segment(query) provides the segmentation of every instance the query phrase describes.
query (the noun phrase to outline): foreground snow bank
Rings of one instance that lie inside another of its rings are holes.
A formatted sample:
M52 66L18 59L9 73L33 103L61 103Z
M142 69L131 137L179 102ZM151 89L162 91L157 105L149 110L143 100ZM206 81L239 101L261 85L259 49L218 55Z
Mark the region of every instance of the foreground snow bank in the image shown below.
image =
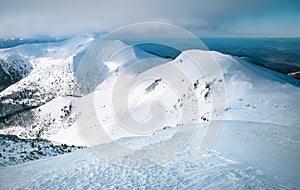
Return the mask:
M221 187L231 189L291 189L299 187L299 166L296 162L299 158L299 129L295 128L291 130L281 126L258 123L227 121L224 125L223 130L212 149L204 153L200 153L196 148L197 138L184 150L167 162L149 167L148 165L135 164L138 156L143 155L149 150L159 145L152 142L164 137L162 132L150 137L133 137L122 140L130 143L139 141L144 143L143 148L139 148L128 154L122 152L122 148L115 143L100 145L96 150L102 150L102 156L98 157L89 149L80 150L70 154L0 169L0 181L9 183L1 183L1 189L33 188L44 189L55 188L59 189L70 188L80 189L95 188L101 189L106 188L123 188L127 189L138 188L176 188L217 189ZM175 142L179 142L185 138L185 133L178 133L172 137ZM115 159L120 159L124 163L130 163L126 167L115 163ZM164 134L171 132L175 128L166 128ZM168 148L175 148L175 143ZM190 126L180 126L188 129ZM145 164L148 158L144 158ZM166 138L171 138L167 134Z

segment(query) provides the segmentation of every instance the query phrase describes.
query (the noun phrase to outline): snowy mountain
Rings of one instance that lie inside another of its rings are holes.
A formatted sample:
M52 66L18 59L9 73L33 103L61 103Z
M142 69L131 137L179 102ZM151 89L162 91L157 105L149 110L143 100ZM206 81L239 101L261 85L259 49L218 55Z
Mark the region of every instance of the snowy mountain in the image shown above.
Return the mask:
M58 96L72 95L73 75L73 59L76 54L84 49L87 44L93 39L89 37L79 37L69 40L55 43L27 44L11 48L1 50L1 58L2 62L1 66L5 72L6 75L10 75L12 79L11 82L15 82L14 84L9 86L1 92L1 98L6 101L1 101L1 114L0 116L2 119L16 114L22 112L22 110L27 110L38 107ZM15 78L20 80L12 80Z
M26 129L34 129L36 125L48 125L47 123L51 122L49 116L46 116L41 110L45 104L58 97L63 96L73 96L74 74L73 64L75 63L75 56L77 55L86 48L93 38L89 37L78 37L66 41L51 43L27 44L11 48L1 50L2 61L1 68L8 68L8 66L14 67L16 71L20 70L27 74L22 76L20 80L9 86L1 92L1 100L0 113L1 129L9 128L9 130L15 131L14 128L19 127L23 130L30 131ZM31 137L39 137L38 131L36 130L30 134L23 133L18 129L18 134L11 132L7 132L24 138ZM7 57L13 60L19 59L25 61L13 62L11 63L7 61ZM62 115L66 116L67 109L62 104ZM45 118L37 118L40 114ZM57 114L55 120L60 118ZM14 74L18 74L20 72L14 72ZM6 74L10 74L10 72L6 72ZM30 66L31 70L27 68Z
M45 139L57 144L62 144L92 147L68 154L26 163L20 165L0 168L0 181L8 181L1 184L1 189L20 188L67 188L72 187L80 189L93 188L134 188L142 186L153 188L187 188L216 189L221 186L232 189L258 188L265 189L290 189L299 187L299 166L300 151L299 104L300 88L281 78L273 71L259 67L243 59L213 51L193 50L186 50L174 59L164 58L144 51L138 47L128 45L120 41L105 41L99 49L102 53L98 59L106 64L99 74L86 72L83 76L77 70L87 50L97 39L87 36L81 36L58 42L34 44L27 44L0 50L0 74L6 78L0 94L0 134L16 136L23 139ZM164 103L164 112L156 115L164 115L158 128L150 128L145 131L136 126L126 129L116 117L125 122L131 122L132 118L141 123L151 123L153 115L149 110L151 104L158 100ZM223 127L209 150L200 151L199 147L211 122L217 122L223 118ZM193 60L205 62L209 57L213 57L223 75L204 75L193 65ZM214 102L213 96L221 97L218 90L223 85L225 90L224 99L226 103ZM85 67L89 71L99 71L98 67L92 64ZM128 101L128 107L124 107L122 103L124 96ZM172 81L180 91L173 88L168 81ZM114 99L115 94L125 94L118 99ZM97 74L97 82L89 82ZM182 113L188 114L182 121L181 117ZM164 155L156 149L164 148ZM173 75L178 70L183 74ZM157 160L166 160L158 165ZM125 96L130 90L130 97ZM167 159L168 154L174 155Z

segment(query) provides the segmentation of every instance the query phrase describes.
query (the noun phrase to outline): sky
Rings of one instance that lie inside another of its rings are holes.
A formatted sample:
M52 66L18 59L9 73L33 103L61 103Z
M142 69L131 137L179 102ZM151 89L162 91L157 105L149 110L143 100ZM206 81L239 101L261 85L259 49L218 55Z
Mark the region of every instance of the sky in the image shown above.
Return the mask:
M177 25L193 33L198 36L211 37L248 37L300 37L300 0L207 0L81 0L43 0L0 0L0 38L15 37L57 36L99 33L106 33L126 25L141 22L160 22Z

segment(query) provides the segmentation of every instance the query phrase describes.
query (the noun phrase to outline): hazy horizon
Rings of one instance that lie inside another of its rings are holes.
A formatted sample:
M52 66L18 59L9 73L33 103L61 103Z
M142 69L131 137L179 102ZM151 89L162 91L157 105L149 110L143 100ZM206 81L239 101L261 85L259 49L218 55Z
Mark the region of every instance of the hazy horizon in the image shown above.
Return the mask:
M136 0L124 1L112 0L114 1L97 1L93 0L83 1L43 1L31 0L27 1L9 0L0 1L0 38L32 38L40 36L63 36L83 34L103 33L107 33L120 27L141 22L161 22L176 25L185 29L193 33L198 36L207 37L300 37L300 1L269 0L263 1L256 0L247 2L236 0L229 0L220 2L216 0L208 1L202 0L176 1L145 1L141 2Z

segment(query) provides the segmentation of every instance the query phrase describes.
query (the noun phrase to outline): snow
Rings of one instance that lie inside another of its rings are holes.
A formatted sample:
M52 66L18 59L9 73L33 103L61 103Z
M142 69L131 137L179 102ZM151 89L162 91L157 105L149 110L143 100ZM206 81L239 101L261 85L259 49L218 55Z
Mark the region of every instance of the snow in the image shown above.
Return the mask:
M1 183L2 189L19 188L35 188L44 189L53 188L57 189L68 188L74 188L78 189L87 188L95 188L99 189L106 188L187 188L216 189L220 187L234 189L243 189L247 188L254 189L290 189L297 188L299 181L297 161L298 157L292 154L300 148L291 147L287 150L285 146L290 144L287 141L278 143L279 138L281 138L279 133L272 134L272 140L265 138L270 136L268 132L269 129L283 130L282 128L275 125L268 124L237 122L227 121L223 127L223 131L210 151L203 153L192 147L187 147L184 151L179 153L167 162L156 165L147 166L147 159L143 160L139 160L140 156L149 154L148 150L159 146L152 141L161 140L168 132L157 136L143 137L134 137L123 139L129 143L140 141L149 144L144 144L144 148L139 148L132 152L119 154L115 152L122 152L123 146L118 146L114 143L100 145L102 156L96 156L92 149L80 150L69 154L0 169L0 181L9 181L9 183ZM169 148L175 148L185 139L185 133L176 133L173 137L172 143ZM290 140L295 140L296 135L294 130L284 130L287 134L292 135ZM116 164L115 160L122 160L122 165ZM289 162L286 161L286 156L289 156ZM170 131L175 128L168 128ZM246 140L244 135L248 135ZM156 154L153 156L162 156ZM295 130L299 133L299 129Z
M10 98L5 99L1 102L8 105L26 102L37 107L30 109L35 119L23 124L11 124L0 129L0 134L12 134L24 138L42 137L55 143L90 147L73 153L30 162L14 166L0 168L0 180L2 189L59 189L72 188L79 189L152 188L157 189L174 188L217 189L221 187L228 189L295 189L299 188L300 130L299 104L300 88L267 69L262 69L242 59L212 51L194 50L183 51L175 60L164 59L127 45L120 41L106 41L100 48L103 56L97 58L105 64L99 78L100 65L86 65L85 69L93 71L98 74L88 76L80 71L75 72L73 68L82 68L77 59L96 39L89 37L77 37L66 41L51 43L23 45L13 48L1 50L0 56L15 51L24 56L34 67L26 77L0 92L1 97L11 97L14 92L20 92L26 89L39 89L34 96L17 100ZM140 130L137 126L124 127L120 121L120 117L124 122L134 119L143 124L152 123L151 117L156 114L151 108L153 102L161 103L164 111L161 115L159 127ZM209 150L202 151L201 146L211 122L223 122L222 128ZM213 59L217 64L218 68L209 65L200 69L193 64L194 60L207 63ZM225 89L224 96L225 102L222 106L222 91L218 91L223 84ZM75 93L72 85L77 78L79 90ZM97 78L98 82L91 85L88 77ZM122 97L113 97L122 94L129 103L124 106ZM181 119L183 111L190 117ZM212 102L215 95L221 102ZM87 83L87 88L79 88ZM191 105L187 111L185 105ZM25 116L17 114L16 118Z
M15 136L7 135L0 135L0 142L1 146L0 153L0 167L6 167L12 165L20 164L34 160L55 156L66 153L69 153L75 150L82 148L83 147L68 146L64 144L59 144L55 145L51 142L43 139L20 139Z
M299 109L297 105L298 99L300 92L298 87L288 83L267 70L263 70L240 59L234 58L227 55L223 55L217 52L212 52L221 69L225 76L226 108L229 110L225 112L225 120L233 120L248 121L269 123L288 126L298 126L300 119L297 113Z

